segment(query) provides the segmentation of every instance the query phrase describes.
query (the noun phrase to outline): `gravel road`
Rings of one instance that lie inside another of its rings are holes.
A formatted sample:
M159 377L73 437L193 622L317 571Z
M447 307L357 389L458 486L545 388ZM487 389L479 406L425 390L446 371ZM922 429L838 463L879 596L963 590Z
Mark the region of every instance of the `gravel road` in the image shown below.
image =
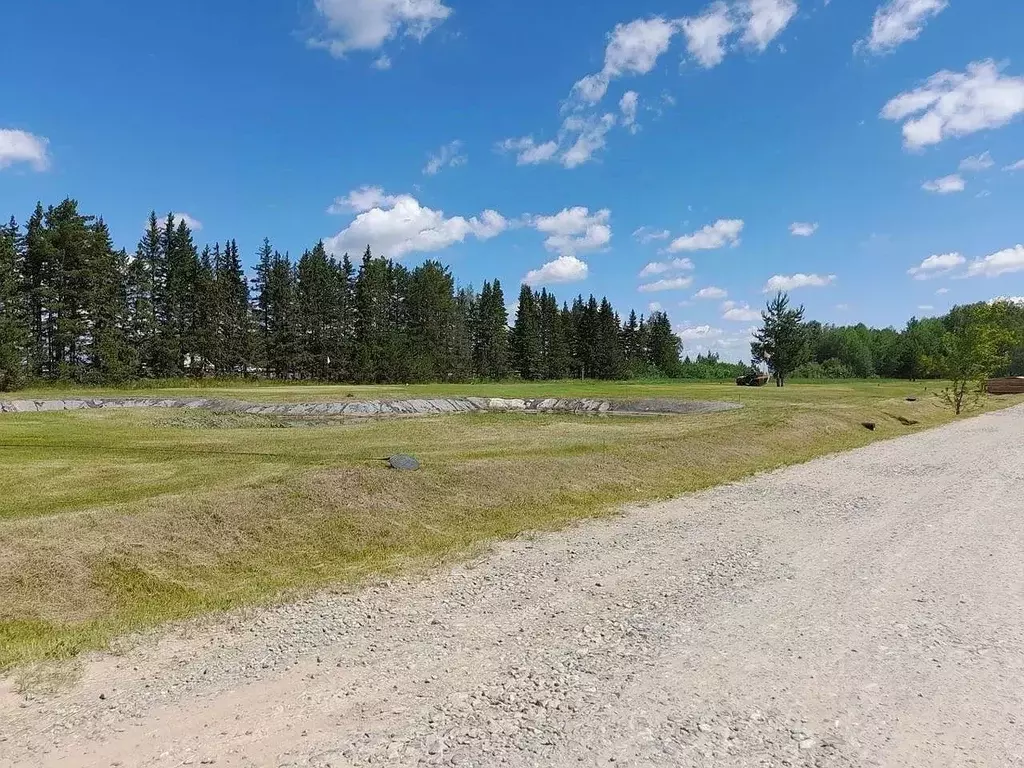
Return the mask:
M1015 408L627 513L561 533L501 545L486 557L420 581L385 584L346 594L324 594L301 602L167 633L118 656L91 658L74 689L55 697L18 695L9 684L0 695L0 766L565 766L1022 766L1024 758L1024 408Z

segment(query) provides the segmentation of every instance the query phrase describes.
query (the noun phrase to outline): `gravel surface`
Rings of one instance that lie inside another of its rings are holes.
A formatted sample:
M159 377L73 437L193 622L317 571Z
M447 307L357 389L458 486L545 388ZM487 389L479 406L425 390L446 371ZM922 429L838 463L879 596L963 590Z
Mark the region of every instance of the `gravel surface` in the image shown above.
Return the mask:
M1015 408L661 504L561 533L500 545L488 556L421 581L390 583L174 630L118 656L91 658L74 689L53 697L0 692L0 766L580 766L1024 766L1024 408Z

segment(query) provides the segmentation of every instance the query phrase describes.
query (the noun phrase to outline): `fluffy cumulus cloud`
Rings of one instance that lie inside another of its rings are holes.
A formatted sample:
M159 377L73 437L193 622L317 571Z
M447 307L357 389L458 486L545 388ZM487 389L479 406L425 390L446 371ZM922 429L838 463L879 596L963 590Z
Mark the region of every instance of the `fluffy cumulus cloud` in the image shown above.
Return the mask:
M785 28L796 14L798 9L796 0L745 0L739 4L739 13L742 19L743 31L741 42L761 52L765 51L767 47Z
M675 23L657 16L646 19L637 19L631 22L617 25L610 35L606 49L604 65L600 72L584 77L573 86L573 98L587 104L596 104L604 97L612 79L629 74L647 74L654 68L660 56L666 52L677 29Z
M877 55L890 52L902 44L917 39L927 22L948 7L948 0L890 0L878 8L874 16L870 35L856 44L855 49Z
M530 270L522 281L530 286L578 282L586 279L589 271L587 264L574 256L570 255L563 255L552 261L545 264L540 269Z
M908 270L908 274L919 280L929 279L947 274L957 269L967 262L961 254L953 252L944 254L938 254L927 257L918 265Z
M1024 112L1024 77L1006 76L993 59L970 63L964 73L943 70L930 77L921 87L899 94L885 105L881 113L882 118L896 122L902 122L904 145L910 149L919 149L939 143L951 137L960 137L983 130L1002 127Z
M1021 160L1006 166L1003 169L1004 171L1011 172L1021 171L1024 170L1024 159Z
M727 245L736 246L740 244L740 236L744 227L744 221L737 219L720 219L696 232L676 238L668 247L667 251L673 253L687 251L712 250L721 248Z
M953 174L938 179L926 181L922 185L922 189L926 191L938 194L947 194L956 193L964 191L966 187L966 183L962 176L958 174Z
M689 258L678 258L667 261L648 263L639 274L640 277L647 277L685 271L689 271L694 269L694 264Z
M692 285L693 277L683 277L667 278L643 284L638 287L638 291L642 293L648 293L679 290L687 288Z
M790 231L793 236L800 237L810 237L815 234L819 227L818 223L800 222L793 222L790 226Z
M50 161L48 150L48 139L21 130L7 129L0 129L0 170L19 164L26 164L34 170L41 172L49 169Z
M567 208L554 215L533 217L529 222L532 227L546 235L545 246L548 250L563 255L575 255L579 253L599 250L608 246L612 237L610 223L611 210L604 209L591 213L587 207L577 206L572 208Z
M727 291L721 288L714 286L709 286L700 290L695 293L693 298L699 300L717 300L727 298Z
M495 210L486 210L481 214L468 219L461 216L447 217L444 212L423 206L416 198L408 194L390 195L375 187L364 187L336 200L328 210L335 213L347 211L357 213L353 221L335 236L325 240L325 246L330 253L359 252L369 244L376 254L396 258L418 252L437 252L472 237L481 240L487 240L497 236L510 227L508 220Z
M721 63L726 55L726 39L737 29L733 16L725 2L717 1L708 6L702 14L680 20L680 27L686 39L687 51L703 68L711 68Z
M986 170L990 168L994 165L994 161L991 156L990 152L986 151L980 155L970 156L962 160L959 166L959 170L965 172L977 172Z
M763 288L764 293L786 292L805 287L824 287L834 284L838 278L834 275L825 275L797 273L793 275L775 275L768 280Z
M722 303L723 319L736 322L753 322L761 319L761 314L759 310L753 309L746 303L740 303L732 301L727 301Z
M660 312L664 309L661 303L656 301L648 303L648 313Z
M668 239L671 234L669 230L665 229L657 229L645 226L639 228L633 232L633 236L636 241L642 244L648 244L655 241Z
M554 159L559 150L559 145L555 140L537 144L531 136L505 139L497 145L500 152L511 152L516 153L517 165L533 165L548 162Z
M1009 273L1024 272L1024 245L1018 244L1016 246L1002 250L984 257L972 261L968 266L966 274L969 277L979 276L994 277Z
M334 56L341 57L352 51L376 51L388 41L400 35L421 40L451 15L452 9L439 0L315 0L315 6L322 30L308 41L311 46L326 49ZM376 60L387 64L375 66L384 70L390 66L390 60L385 56Z
M462 142L459 140L455 140L441 147L437 152L433 153L429 156L427 165L423 168L423 173L427 175L436 175L443 169L447 167L452 168L464 165L468 162L468 158L462 151Z

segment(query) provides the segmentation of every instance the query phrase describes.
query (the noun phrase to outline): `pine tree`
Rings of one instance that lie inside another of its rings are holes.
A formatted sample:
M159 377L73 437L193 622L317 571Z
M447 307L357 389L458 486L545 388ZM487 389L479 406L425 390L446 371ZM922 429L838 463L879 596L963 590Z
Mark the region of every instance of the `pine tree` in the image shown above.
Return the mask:
M221 357L225 372L235 375L247 375L252 362L252 351L253 345L251 325L249 289L236 240L227 243L215 276L220 304L220 337Z
M18 226L13 216L8 225L0 229L0 392L12 391L21 383L27 372L30 336L28 308L22 281L22 258Z
M475 303L473 327L474 343L474 366L478 376L485 379L499 380L509 376L509 341L508 316L503 291L499 280L492 282L485 282L480 295Z
M624 376L624 358L621 347L619 319L607 298L603 298L597 311L595 327L593 359L594 377L604 379L618 379Z
M305 252L297 264L297 322L301 339L300 370L305 377L326 381L330 376L332 347L338 323L339 301L336 266L328 257L321 241L310 251Z
M569 376L570 364L569 346L566 333L555 296L545 290L541 291L539 309L543 356L542 376L546 379L561 379Z
M139 376L139 357L129 340L127 275L127 253L115 250L109 230L101 218L92 229L86 264L89 281L83 296L82 304L87 328L85 354L89 370L88 378L97 382L124 382Z
M164 271L160 239L160 228L155 212L151 212L147 228L128 266L128 303L129 319L128 334L129 342L140 358L142 375L154 375L154 359L156 352L157 319L156 315L157 279L163 280Z
M436 261L426 261L411 272L409 276L406 300L408 317L409 375L413 381L434 381L451 379L453 370L456 311L454 281L448 269Z
M512 349L513 365L521 378L533 380L542 378L543 372L543 344L541 334L540 316L537 297L529 286L525 284L521 286L515 325L512 332Z
M754 333L755 340L751 345L752 362L765 364L776 379L777 386L783 387L786 377L807 360L809 356L806 340L806 334L803 322L804 314L804 306L794 309L790 309L788 296L780 292L776 297L768 302L766 310L762 312L763 327Z
M88 324L86 309L83 305L90 286L90 256L93 218L79 214L77 201L66 199L57 206L48 208L43 221L48 260L46 295L49 303L44 331L49 357L47 368L51 376L63 379L81 379L86 372L87 362L83 354Z
M680 359L682 344L680 338L673 332L671 323L666 313L658 311L652 314L644 327L644 331L647 353L647 361L656 368L664 376L670 377L678 375L679 369L681 364Z

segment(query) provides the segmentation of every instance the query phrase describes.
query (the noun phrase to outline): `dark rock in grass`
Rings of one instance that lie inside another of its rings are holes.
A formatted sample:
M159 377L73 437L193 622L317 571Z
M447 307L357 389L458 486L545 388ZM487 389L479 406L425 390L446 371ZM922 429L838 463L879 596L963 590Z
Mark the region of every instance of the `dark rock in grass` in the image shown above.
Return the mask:
M904 399L908 402L917 402L919 398L915 397L908 397Z
M863 422L862 425L863 426L867 429L871 431L875 431L877 425L873 422Z
M392 455L387 461L390 467L397 470L408 471L415 471L421 468L418 460L411 456L405 455Z

